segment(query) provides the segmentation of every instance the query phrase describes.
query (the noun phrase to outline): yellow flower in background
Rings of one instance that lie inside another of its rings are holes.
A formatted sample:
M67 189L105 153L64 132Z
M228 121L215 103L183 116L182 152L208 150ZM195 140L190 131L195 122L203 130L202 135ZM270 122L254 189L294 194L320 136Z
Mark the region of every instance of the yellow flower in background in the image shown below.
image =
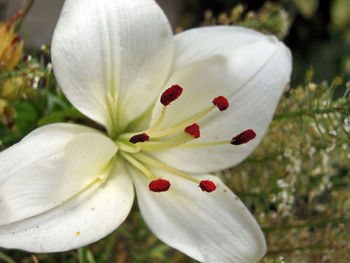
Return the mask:
M15 31L14 23L17 19L21 17L23 13L20 9L10 20L8 23L0 22L0 74L6 73L13 69L18 63L22 57L24 41L20 39L19 35ZM16 112L9 102L10 101L16 99L18 96L18 88L23 82L21 77L11 77L0 81L0 122L1 122L8 126L13 126L13 119L16 115Z
M14 22L22 15L22 11L18 11L11 19L7 24L3 23L0 23L0 72L8 71L13 69L18 63L22 56L24 41L20 39L19 35L15 31L14 26Z

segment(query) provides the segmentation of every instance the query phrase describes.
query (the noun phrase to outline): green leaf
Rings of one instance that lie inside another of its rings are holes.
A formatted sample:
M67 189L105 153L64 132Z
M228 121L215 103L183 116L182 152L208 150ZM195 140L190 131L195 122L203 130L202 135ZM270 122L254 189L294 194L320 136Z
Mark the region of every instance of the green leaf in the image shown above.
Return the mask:
M25 134L34 129L38 126L36 122L38 117L38 113L36 109L33 105L28 102L24 101L19 101L21 102L17 102L14 106L16 110L17 114L17 116L14 121L16 126L21 133Z
M65 111L60 111L56 112L53 112L42 118L38 121L38 126L41 126L54 123L60 122L64 122L65 120L66 115Z

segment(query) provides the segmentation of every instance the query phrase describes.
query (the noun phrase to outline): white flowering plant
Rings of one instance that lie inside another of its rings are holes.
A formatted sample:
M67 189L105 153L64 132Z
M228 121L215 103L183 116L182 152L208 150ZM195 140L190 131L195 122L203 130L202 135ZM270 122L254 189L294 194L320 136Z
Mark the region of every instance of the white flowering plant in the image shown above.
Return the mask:
M331 84L313 82L313 70L309 68L303 85L291 88L292 56L290 51L271 31L281 38L287 34L289 24L286 12L269 3L257 16L248 15L241 23L237 20L243 10L239 5L232 12L233 18L222 15L216 20L208 16L202 27L183 31L174 35L163 11L154 0L66 0L56 27L50 50L44 45L41 59L27 55L16 67L4 73L0 93L6 101L2 116L1 142L4 149L0 154L0 248L0 259L10 263L29 254L14 249L30 252L34 261L49 261L61 256L68 262L107 262L113 258L122 262L284 262L286 256L295 257L304 246L312 248L320 244L302 244L302 235L311 236L312 228L333 223L337 225L329 230L339 243L346 240L341 231L342 225L348 223L347 202L341 210L322 200L333 189L337 198L343 199L348 185L349 95L349 85L342 76L336 77ZM321 242L319 255L323 258L339 256ZM9 100L7 90L27 91ZM273 26L265 17L273 17L272 21L283 21L283 27ZM346 87L341 96L333 95L339 87ZM257 28L263 33L230 23ZM293 245L288 251L280 242ZM334 216L325 219L326 214L335 212ZM323 234L319 229L315 240ZM302 219L309 212L310 218Z

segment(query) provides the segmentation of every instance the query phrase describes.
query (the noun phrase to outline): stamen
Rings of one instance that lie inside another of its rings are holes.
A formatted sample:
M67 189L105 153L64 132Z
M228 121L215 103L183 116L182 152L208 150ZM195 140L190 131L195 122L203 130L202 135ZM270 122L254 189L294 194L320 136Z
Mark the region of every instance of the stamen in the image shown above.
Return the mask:
M169 88L165 91L163 93L161 97L160 102L165 106L169 105L170 103L174 101L182 94L183 90L183 88L178 85L173 85L173 86Z
M138 134L131 137L129 141L131 143L135 144L141 142L149 141L149 136L145 133L141 133L143 134Z
M157 179L159 180L155 180L149 183L149 189L154 192L162 192L167 191L170 187L171 185L169 181L164 179Z
M207 114L214 109L215 109L215 106L212 106L192 116L181 123L171 128L164 130L152 132L150 135L153 138L158 138L171 135L176 133L177 132L183 130L185 126L186 127L190 125L199 120L199 119Z
M214 98L212 102L215 106L217 106L220 111L224 111L229 107L229 103L227 99L225 97L221 96Z
M115 142L121 151L124 151L128 153L135 153L140 152L141 149L140 144L131 145L126 141L120 140L116 140Z
M181 130L185 127L197 121L201 118L206 115L210 112L217 107L218 107L220 111L224 111L225 110L229 107L229 103L225 97L221 96L218 97L213 100L213 102L214 106L212 106L192 116L181 123L171 128L164 130L152 132L153 133L149 135L153 138L157 138L171 135Z
M200 128L198 124L195 123L191 125L187 127L186 127L184 131L189 134L194 136L195 138L199 138L200 136Z
M135 158L140 161L148 164L152 166L169 172L183 178L198 184L201 182L199 180L182 172L177 170L178 169L173 168L146 155L139 153L138 153L134 155Z
M239 134L232 138L231 144L236 145L240 145L248 142L256 137L256 133L251 129L249 129Z
M186 143L196 138L192 135L184 132L177 136L169 140L152 142L152 141L145 143L140 145L141 149L141 150L153 152L158 151L162 151L173 148Z
M199 187L203 190L201 191L209 192L209 193L215 190L216 188L216 186L212 181L208 180L202 180L199 185Z
M178 85L174 85L163 93L161 100L164 106L165 105L157 121L153 125L153 126L143 132L148 134L152 138L157 138L174 135L177 132L181 131L186 127L194 123L204 116L206 115L217 107L218 107L220 111L224 111L228 108L229 104L226 98L222 96L220 96L214 99L213 102L214 105L209 107L198 113L193 115L187 119L180 123L170 128L164 130L156 131L160 124L164 120L167 106L165 106L169 104L180 96L182 92L182 88ZM121 138L127 138L135 134L133 133L125 133L118 137Z
M151 180L153 181L159 179L153 175L152 172L148 169L142 164L138 161L129 155L122 151L120 151L121 156L127 160L128 162L134 166L139 170Z
M198 143L188 143L177 146L176 148L192 148L209 147L214 146L231 144L234 145L240 145L248 142L256 137L256 133L251 129L249 129L237 135L233 138L231 140L221 141L208 142Z
M231 143L232 141L233 140L229 140L225 141L218 141L214 142L200 143L189 143L177 146L176 148L195 148L206 147L222 145L226 145Z
M158 119L153 125L153 126L149 128L144 132L149 133L150 133L158 128L160 124L161 124L165 117L167 107L165 106L164 106Z

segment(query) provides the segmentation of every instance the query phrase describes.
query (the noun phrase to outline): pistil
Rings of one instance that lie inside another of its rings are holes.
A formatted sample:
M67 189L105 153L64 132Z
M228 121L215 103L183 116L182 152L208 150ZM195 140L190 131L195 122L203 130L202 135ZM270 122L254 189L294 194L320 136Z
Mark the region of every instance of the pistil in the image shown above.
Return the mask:
M140 143L141 150L153 152L158 151L162 151L176 147L184 144L197 138L199 138L200 134L199 127L197 124L192 124L192 125L185 128L183 132L179 135L169 140L156 142L149 142L141 144Z

